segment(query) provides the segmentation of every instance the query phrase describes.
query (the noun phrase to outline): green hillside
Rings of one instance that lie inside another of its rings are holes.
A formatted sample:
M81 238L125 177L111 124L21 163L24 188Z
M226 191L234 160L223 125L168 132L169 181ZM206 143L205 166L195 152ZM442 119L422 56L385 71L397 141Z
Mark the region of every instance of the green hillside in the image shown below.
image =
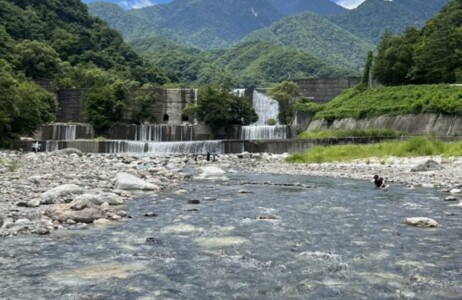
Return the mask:
M101 115L95 110L95 118L110 114L114 121L120 116L125 94L129 88L148 83L160 85L170 81L164 72L148 64L124 42L120 33L111 29L102 21L89 15L87 7L78 0L49 0L35 1L31 0L13 1L0 0L0 144L19 134L32 132L42 123L52 121L58 107L52 94L38 86L36 82L46 82L51 84L51 88L68 87L82 87L94 92L93 104L103 110ZM108 104L105 108L101 104L100 100ZM87 121L94 121L90 117Z
M409 26L420 28L429 18L436 14L448 0L396 0L392 1L376 0L367 0L357 8L334 16L328 17L330 21L361 38L375 44L379 42L381 36L387 31L394 33L401 33Z
M206 0L177 0L171 3L122 12L111 4L104 3L88 4L92 14L102 17L111 27L121 30L128 40L152 34L157 34L173 40L181 44L203 49L210 49L227 47L252 31L269 25L282 17L281 13L265 0L228 0L224 1Z
M334 24L324 17L308 12L291 17L287 17L275 23L267 28L256 31L245 37L242 41L248 41L261 40L268 41L291 48L300 49L311 53L326 62L344 68L350 68L358 70L363 66L367 52L375 47Z
M213 50L203 51L193 48L186 48L164 38L156 37L151 38L135 40L131 44L137 51L142 52L145 57L158 67L169 71L180 81L198 86L202 84L219 83L230 81L235 86L266 86L272 83L284 80L312 77L322 77L352 75L357 75L354 70L343 69L327 64L305 51L285 47L262 41L253 41L240 44L225 50Z

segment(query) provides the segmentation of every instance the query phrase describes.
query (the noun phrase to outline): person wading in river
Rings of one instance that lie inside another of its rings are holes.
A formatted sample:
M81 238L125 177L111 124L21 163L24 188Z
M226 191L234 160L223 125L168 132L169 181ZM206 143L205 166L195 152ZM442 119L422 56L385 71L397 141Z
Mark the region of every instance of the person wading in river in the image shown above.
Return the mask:
M383 189L387 187L386 183L385 185L385 180L381 177L380 177L377 175L375 175L374 178L374 183L376 188L378 188Z

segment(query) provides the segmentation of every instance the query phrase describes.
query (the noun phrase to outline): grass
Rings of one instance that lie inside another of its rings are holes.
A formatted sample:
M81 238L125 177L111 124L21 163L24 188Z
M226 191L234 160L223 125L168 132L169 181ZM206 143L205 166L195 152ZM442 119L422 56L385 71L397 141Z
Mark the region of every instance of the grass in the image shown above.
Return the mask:
M13 161L9 161L6 165L7 169L11 172L12 172L16 171L19 167L19 161L17 160L11 160Z
M294 163L317 163L341 161L351 161L357 159L366 159L371 157L384 158L391 156L404 157L414 157L421 156L440 155L445 157L456 156L462 156L462 142L444 142L437 140L424 137L416 137L406 141L399 142L397 141L392 141L373 144L361 145L347 145L325 146L316 146L307 151L290 156L286 161Z
M300 134L299 138L303 139L314 138L330 138L353 137L385 137L396 138L407 133L403 132L389 129L367 129L365 130L328 130L310 131L306 131Z

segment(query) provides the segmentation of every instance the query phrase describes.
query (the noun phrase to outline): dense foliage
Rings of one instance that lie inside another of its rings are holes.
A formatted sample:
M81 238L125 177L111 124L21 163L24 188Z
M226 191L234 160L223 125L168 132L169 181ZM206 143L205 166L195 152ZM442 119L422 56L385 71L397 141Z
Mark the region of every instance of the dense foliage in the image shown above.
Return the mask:
M340 6L329 0L311 0L307 1L293 0L283 0L285 1L277 0L268 0L269 3L280 11L285 15L294 15L302 12L309 11L314 12L321 15L336 15L347 10Z
M282 81L284 82L274 84L269 88L268 95L279 102L279 110L278 119L281 124L288 124L291 122L294 112L292 108L294 104L300 96L300 92L298 84L294 82L288 81Z
M185 108L185 114L204 122L205 124L209 125L213 132L216 133L221 128L226 128L231 125L248 125L257 121L258 117L255 111L247 100L232 93L230 89L225 85L218 86L206 85L198 90L198 99L197 104L189 105Z
M325 18L313 13L306 12L292 17L287 17L273 24L269 27L256 31L248 35L244 40L246 41L265 40L292 48L301 49L310 53L331 64L345 68L352 68L358 70L363 66L367 52L375 47L371 44L365 42L349 32L337 26Z
M3 143L19 134L29 134L42 123L52 121L57 108L54 98L51 94L38 86L35 82L46 82L48 90L52 87L77 87L90 89L86 97L86 117L98 127L105 127L109 125L108 120L115 122L120 115L114 111L112 100L116 97L118 101L125 101L114 86L124 86L123 90L147 83L162 84L170 80L164 73L148 64L125 43L119 33L111 29L103 22L89 15L86 6L78 0L45 0L41 1L25 0L8 1L0 0L0 67L1 71L0 100L0 136ZM103 100L104 97L112 94L113 96ZM98 106L106 100L105 106Z
M382 83L388 85L434 83L447 83L462 82L462 0L451 0L437 15L428 21L422 30L408 29L403 34L395 36L388 33L384 35L378 49L373 72L375 77Z
M408 26L420 27L431 17L438 12L448 0L395 0L391 1L377 0L367 0L355 9L329 17L332 22L361 38L374 44L379 42L381 36L387 31L395 34L400 33Z
M203 51L193 48L185 48L163 38L151 37L151 38L135 40L130 44L137 50L143 53L146 58L162 69L171 70L171 76L176 77L179 81L197 86L205 84L221 84L227 82L231 82L233 86L245 87L266 86L272 83L290 79L337 76L356 75L354 71L337 68L325 63L307 52L288 48L261 41L249 42L239 44L226 50Z
M440 85L414 85L390 87L379 87L362 90L355 88L347 90L337 97L323 106L323 109L315 115L315 119L321 119L332 120L346 118L362 119L384 115L397 115L427 113L439 113L451 115L462 115L462 88L460 87L442 84Z

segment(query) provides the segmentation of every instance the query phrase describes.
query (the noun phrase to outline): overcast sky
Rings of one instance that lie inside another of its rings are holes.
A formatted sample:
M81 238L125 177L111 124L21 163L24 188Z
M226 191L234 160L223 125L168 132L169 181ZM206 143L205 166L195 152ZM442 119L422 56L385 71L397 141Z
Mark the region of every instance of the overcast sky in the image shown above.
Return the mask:
M346 8L350 9L355 8L363 2L366 0L333 0L333 2L335 2L340 5Z

